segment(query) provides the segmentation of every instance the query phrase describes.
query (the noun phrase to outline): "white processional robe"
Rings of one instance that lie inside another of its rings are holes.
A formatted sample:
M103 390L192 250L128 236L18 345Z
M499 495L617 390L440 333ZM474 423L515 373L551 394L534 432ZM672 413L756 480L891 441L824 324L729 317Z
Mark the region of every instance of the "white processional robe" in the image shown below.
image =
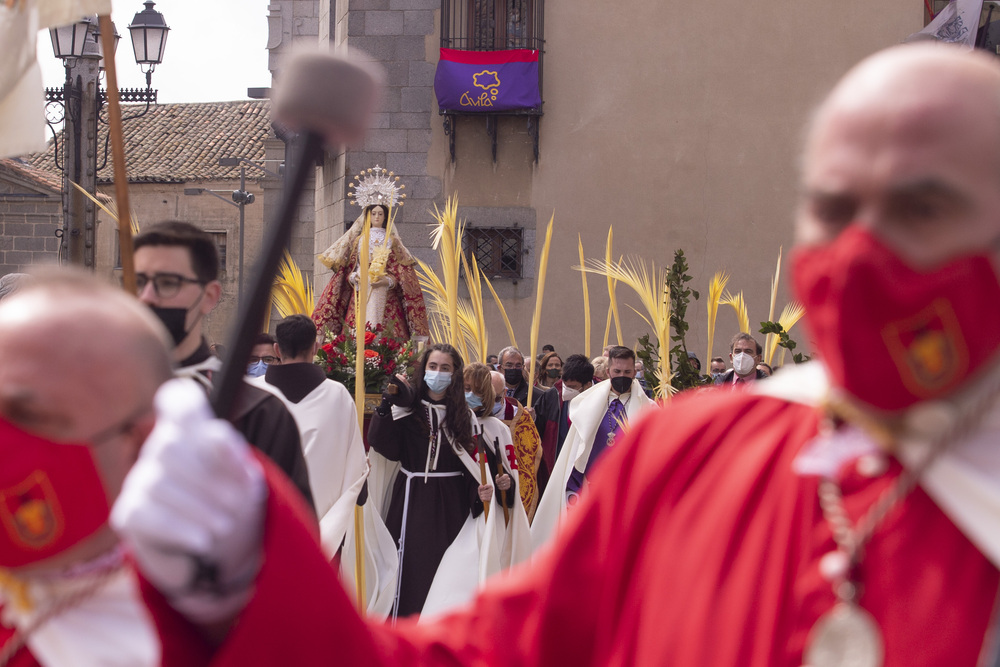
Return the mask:
M530 557L531 549L529 524L517 487L513 485L507 495L514 500L507 520L495 493L491 502L489 516L481 515L474 520L470 515L462 529L444 555L436 573L421 613L422 621L452 610L470 601L487 579ZM517 483L517 472L511 470L507 456L508 446L513 446L509 427L493 416L478 418L473 415L473 426L481 441L499 461L503 471ZM476 476L480 476L478 462L467 455L461 458L466 466L473 465ZM495 487L495 479L487 482ZM478 568L469 567L473 562Z
M510 521L505 526L503 510L492 502L489 518L482 513L474 519L470 512L458 535L446 551L438 567L420 615L421 619L439 615L455 608L472 599L486 578L530 557L530 536L527 517L518 493L514 491L514 504L510 511ZM400 469L399 462L386 459L372 449L369 454L371 469L369 480L370 495L383 518L390 505L393 483ZM493 417L488 417L481 420L470 410L470 416L477 433L483 433L482 440L497 454L505 472L517 480L516 472L511 471L506 455L508 445L512 444L510 432L503 422ZM460 460L477 480L482 478L478 461L463 450L459 455ZM392 411L393 419L400 419L410 414L411 410L393 406ZM495 450L494 442L500 442L499 453Z
M355 554L355 506L369 473L354 398L341 383L327 379L297 403L290 402L279 389L265 381L265 375L249 381L278 396L292 415L298 427L316 512L319 520L321 546L329 559L341 548L341 577L349 591L356 591ZM396 569L395 547L387 528L371 502L362 507L365 559L364 576L369 615L384 617L391 609Z
M534 551L546 543L556 531L562 520L567 506L566 487L574 470L585 473L593 447L594 439L607 411L611 394L611 381L597 382L570 402L569 417L572 422L562 448L550 474L548 483L540 501L531 525L531 538ZM658 405L647 397L638 381L633 379L629 398L624 405L628 422L632 421L643 412Z

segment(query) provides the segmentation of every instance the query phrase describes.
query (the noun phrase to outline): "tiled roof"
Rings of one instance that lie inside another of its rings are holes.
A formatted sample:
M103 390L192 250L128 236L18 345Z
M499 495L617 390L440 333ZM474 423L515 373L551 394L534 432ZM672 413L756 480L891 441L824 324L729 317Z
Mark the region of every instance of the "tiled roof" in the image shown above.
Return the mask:
M54 173L37 168L18 158L9 158L7 159L0 159L0 168L7 169L12 173L17 175L44 188L52 190L58 193L62 187L62 179L58 172Z
M227 157L242 157L258 161L264 160L264 142L270 134L269 102L265 99L227 102L163 104L152 105L144 116L125 120L123 126L127 170L130 182L184 182L206 180L227 180L239 177L239 167L219 167L218 160ZM47 151L24 158L32 165L50 173L57 174L51 141ZM112 160L109 147L109 157L106 165L98 172L98 182L111 182L113 175ZM99 124L99 163L103 150L108 126ZM140 111L145 105L122 105L123 116Z

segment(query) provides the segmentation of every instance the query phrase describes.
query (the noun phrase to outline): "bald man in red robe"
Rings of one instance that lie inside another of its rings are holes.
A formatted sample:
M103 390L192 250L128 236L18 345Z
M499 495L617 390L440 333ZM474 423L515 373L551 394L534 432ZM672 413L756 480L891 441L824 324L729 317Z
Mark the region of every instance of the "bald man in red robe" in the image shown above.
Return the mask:
M492 583L467 609L434 621L390 627L361 619L305 530L269 505L255 592L218 650L205 644L186 664L388 665L824 665L995 665L1000 537L1000 281L1000 63L988 56L943 46L909 45L884 51L862 62L841 81L817 112L806 141L793 275L797 297L803 301L819 362L783 371L748 394L686 397L638 422L604 462L558 536L533 562ZM187 633L184 622L146 586L161 627ZM118 522L129 542L144 541L123 510ZM126 506L146 503L143 488L125 489ZM138 562L155 580L155 563Z

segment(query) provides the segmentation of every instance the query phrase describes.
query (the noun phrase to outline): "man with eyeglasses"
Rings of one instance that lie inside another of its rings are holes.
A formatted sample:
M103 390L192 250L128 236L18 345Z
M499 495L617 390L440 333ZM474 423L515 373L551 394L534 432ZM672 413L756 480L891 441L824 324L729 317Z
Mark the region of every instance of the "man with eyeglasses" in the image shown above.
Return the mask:
M251 377L260 377L264 375L269 365L280 363L281 359L276 354L276 341L275 337L266 332L262 332L257 335L248 360L247 375Z
M211 353L202 332L205 318L219 302L222 290L218 277L219 259L215 244L208 234L188 222L168 221L151 226L134 238L134 257L138 298L147 305L166 327L174 343L173 356L178 376L189 377L210 389L213 374L221 368L221 361ZM263 389L247 384L241 392L234 424L247 440L271 458L299 489L312 508L313 502L298 430L293 418L278 397Z

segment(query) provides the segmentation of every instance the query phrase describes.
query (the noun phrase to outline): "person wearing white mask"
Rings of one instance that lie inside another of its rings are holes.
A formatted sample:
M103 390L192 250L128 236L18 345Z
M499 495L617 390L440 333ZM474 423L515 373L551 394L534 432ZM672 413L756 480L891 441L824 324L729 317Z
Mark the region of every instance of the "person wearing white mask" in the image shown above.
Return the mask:
M382 510L385 523L398 548L399 574L392 618L420 614L443 557L469 518L476 519L484 510L483 500L491 500L494 492L493 484L480 484L480 469L474 455L473 415L466 402L462 358L456 349L446 344L435 344L427 349L416 363L412 385L399 376L391 381L397 392L383 394L382 402L372 419L368 434L372 467L369 490Z
M732 340L730 357L733 367L723 375L715 379L714 384L735 389L739 387L745 388L756 380L764 379L768 376L762 371L757 369L757 364L761 362L760 355L761 347L751 335L741 332L735 335Z

